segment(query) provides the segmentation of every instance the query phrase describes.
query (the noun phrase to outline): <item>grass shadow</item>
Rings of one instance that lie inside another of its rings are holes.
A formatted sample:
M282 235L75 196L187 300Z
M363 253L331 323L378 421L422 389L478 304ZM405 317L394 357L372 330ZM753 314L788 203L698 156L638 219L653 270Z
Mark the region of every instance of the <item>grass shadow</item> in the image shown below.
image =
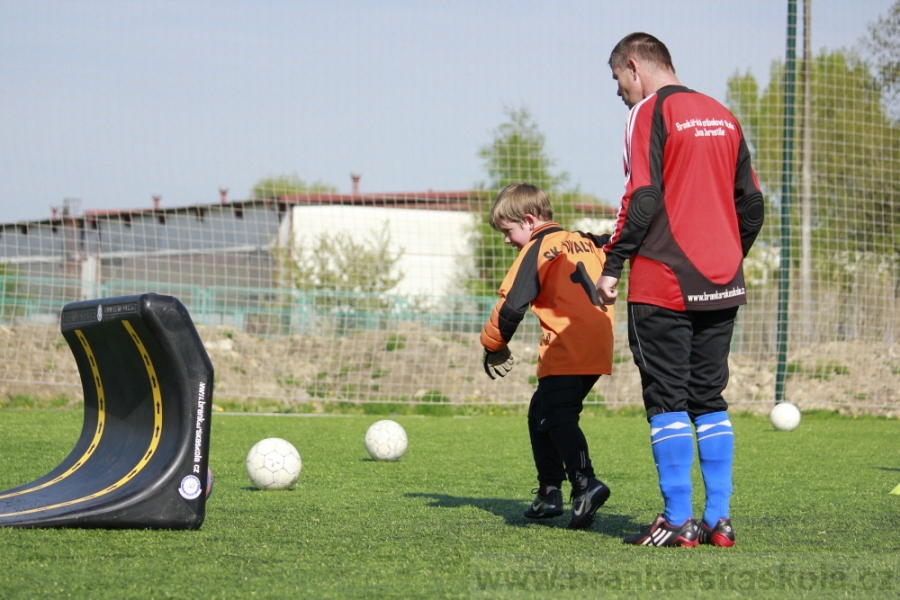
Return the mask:
M503 518L506 524L517 527L541 526L564 529L569 519L569 511L558 517L547 519L527 519L522 515L529 502L523 500L504 498L461 497L444 494L409 493L405 496L412 498L421 498L430 500L428 505L441 508L450 508L473 507L493 514ZM593 523L586 531L619 538L634 532L642 525L631 517L607 512L601 508L596 515Z

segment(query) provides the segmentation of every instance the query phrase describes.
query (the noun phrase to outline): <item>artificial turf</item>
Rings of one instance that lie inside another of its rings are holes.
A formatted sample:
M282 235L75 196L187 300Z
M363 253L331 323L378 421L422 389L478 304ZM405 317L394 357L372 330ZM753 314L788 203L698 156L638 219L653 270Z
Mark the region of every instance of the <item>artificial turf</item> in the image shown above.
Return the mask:
M524 416L435 417L353 415L328 417L213 415L210 465L216 478L203 526L197 531L41 529L0 528L0 598L69 597L98 598L232 598L239 597L408 598L532 597L565 594L594 597L708 596L713 597L896 597L900 592L900 496L888 493L900 482L900 455L896 450L900 421L810 414L794 432L776 432L763 416L733 415L736 443L732 516L738 540L735 548L642 548L623 545L621 538L649 522L662 507L643 417L598 414L581 419L598 473L613 493L588 531L566 531L567 515L535 523L521 516L535 486ZM78 411L4 410L0 412L0 490L26 483L52 469L72 449L81 427ZM246 452L264 437L284 437L299 449L304 465L298 482L288 491L258 491L249 483L244 466ZM398 462L371 461L362 443L367 426L381 418L394 418L406 428L410 447ZM702 484L695 468L695 513L702 513Z

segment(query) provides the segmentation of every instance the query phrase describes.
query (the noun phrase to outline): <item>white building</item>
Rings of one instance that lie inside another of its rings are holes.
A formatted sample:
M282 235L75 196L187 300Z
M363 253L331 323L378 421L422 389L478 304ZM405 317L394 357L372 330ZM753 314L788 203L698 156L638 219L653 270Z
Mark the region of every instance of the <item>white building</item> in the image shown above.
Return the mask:
M374 242L379 235L386 234L389 254L401 256L394 268L402 274L402 278L391 294L419 297L436 297L460 292L456 289L461 264L472 261L471 235L474 230L475 216L468 208L472 199L470 192L426 192L417 194L369 195L318 195L282 198L289 206L290 217L283 219L279 229L279 241L282 246L290 242L295 250L309 250L320 237L341 232L360 242Z

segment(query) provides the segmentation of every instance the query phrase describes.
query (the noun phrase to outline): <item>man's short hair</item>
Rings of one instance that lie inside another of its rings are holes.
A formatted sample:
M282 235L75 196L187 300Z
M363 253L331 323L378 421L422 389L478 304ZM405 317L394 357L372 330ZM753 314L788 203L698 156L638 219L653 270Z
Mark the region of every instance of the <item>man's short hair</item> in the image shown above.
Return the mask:
M501 230L502 222L515 223L520 223L524 221L526 214L531 214L543 221L551 221L553 217L553 211L546 193L540 188L534 185L526 183L513 183L504 188L497 196L491 208L489 217L491 226L497 230Z
M670 53L665 44L655 37L649 34L641 32L635 32L624 37L614 48L611 53L608 64L614 70L620 70L625 68L629 59L634 59L652 63L658 66L675 72Z

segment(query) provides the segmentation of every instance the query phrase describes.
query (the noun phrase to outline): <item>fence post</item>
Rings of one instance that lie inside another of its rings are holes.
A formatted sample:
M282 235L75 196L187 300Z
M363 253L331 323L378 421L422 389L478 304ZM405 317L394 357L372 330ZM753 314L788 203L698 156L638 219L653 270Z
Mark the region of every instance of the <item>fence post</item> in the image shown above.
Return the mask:
M784 401L784 388L786 373L786 355L787 351L790 269L791 220L794 122L796 50L796 37L797 5L796 0L788 0L785 77L784 90L783 157L782 162L782 191L780 207L781 227L781 258L779 274L779 290L777 320L777 359L775 389L775 404Z

